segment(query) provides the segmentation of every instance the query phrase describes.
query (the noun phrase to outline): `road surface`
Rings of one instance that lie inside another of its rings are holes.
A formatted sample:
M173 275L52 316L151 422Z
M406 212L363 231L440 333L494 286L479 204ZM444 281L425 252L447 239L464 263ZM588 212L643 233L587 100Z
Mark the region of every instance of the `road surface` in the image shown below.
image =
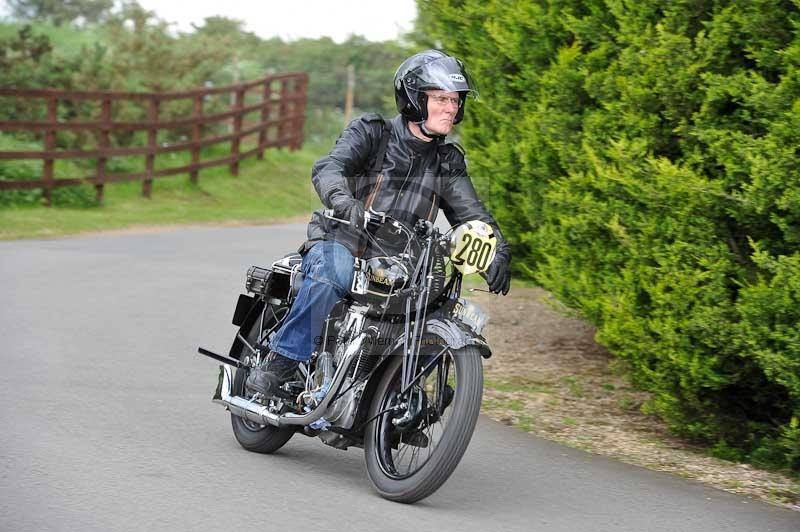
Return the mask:
M539 439L481 417L471 444L458 469L437 493L412 507L384 501L373 492L365 472L361 449L341 451L297 435L279 452L268 457L243 451L233 438L227 412L209 401L216 383L217 363L195 353L198 345L226 353L235 328L229 322L249 265L264 265L297 247L306 232L303 224L264 227L188 228L145 233L109 234L53 240L0 242L0 427L0 531L301 530L431 530L444 531L653 532L800 531L800 514L667 475L631 466Z

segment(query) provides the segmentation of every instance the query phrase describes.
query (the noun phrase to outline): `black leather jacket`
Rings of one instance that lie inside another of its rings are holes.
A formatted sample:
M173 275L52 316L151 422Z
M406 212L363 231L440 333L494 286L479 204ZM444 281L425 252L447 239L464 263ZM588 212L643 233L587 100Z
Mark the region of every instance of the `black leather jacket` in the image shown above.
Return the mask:
M497 253L510 257L510 250L495 221L478 198L467 172L463 152L455 145L437 141L425 142L415 137L409 129L406 121L400 114L387 122L391 131L381 170L377 175L370 175L378 154L384 123L379 115L368 114L351 122L340 136L331 152L316 162L312 171L312 182L325 208L332 208L334 198L340 195L354 197L364 203L366 209L371 208L413 225L420 218L434 221L440 207L451 225L477 219L492 225L498 238ZM343 244L357 257L364 252L364 241L338 223L322 217L322 209L313 213L307 232L308 240L300 249L302 254L318 240L335 240Z

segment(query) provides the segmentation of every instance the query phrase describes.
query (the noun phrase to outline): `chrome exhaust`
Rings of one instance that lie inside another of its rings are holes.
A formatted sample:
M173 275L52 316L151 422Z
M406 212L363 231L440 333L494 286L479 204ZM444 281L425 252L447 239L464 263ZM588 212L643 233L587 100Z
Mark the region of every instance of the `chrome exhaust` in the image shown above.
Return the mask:
M268 407L240 396L232 395L233 375L233 368L227 364L220 365L220 370L218 384L212 400L213 402L224 405L233 414L262 425L270 424L277 427L296 426L306 426L320 419L327 410L334 396L346 377L346 373L351 361L360 352L360 342L353 342L343 358L342 362L337 368L328 392L316 408L305 414L288 413L279 415L269 411Z
M268 424L276 426L282 426L279 421L279 416L269 411L267 407L251 400L248 400L242 397L232 395L233 369L229 364L223 364L219 366L220 370L218 384L214 395L212 399L213 402L224 405L233 414L244 418L259 424Z

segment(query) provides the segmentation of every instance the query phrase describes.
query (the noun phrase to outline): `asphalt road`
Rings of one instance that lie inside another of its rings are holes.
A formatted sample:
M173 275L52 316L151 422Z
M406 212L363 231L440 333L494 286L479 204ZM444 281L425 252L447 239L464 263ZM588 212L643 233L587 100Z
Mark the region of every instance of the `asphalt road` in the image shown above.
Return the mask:
M233 438L227 412L210 401L216 377L216 362L195 354L198 344L225 353L235 329L229 321L248 266L265 264L298 246L305 233L302 225L262 227L194 228L151 233L106 235L55 240L0 242L0 509L0 531L285 530L502 530L591 532L800 531L800 514L686 481L564 447L481 418L470 447L455 473L437 493L412 507L384 501L373 492L364 471L362 450L339 451L310 438L295 436L278 454L267 456L244 452Z

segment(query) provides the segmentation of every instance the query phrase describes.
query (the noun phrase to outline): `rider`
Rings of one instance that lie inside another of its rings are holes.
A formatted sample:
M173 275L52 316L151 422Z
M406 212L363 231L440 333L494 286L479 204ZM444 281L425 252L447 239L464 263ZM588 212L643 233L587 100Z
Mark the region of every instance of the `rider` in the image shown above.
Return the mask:
M331 152L316 162L312 170L312 182L323 204L334 212L334 217L350 221L349 226L326 218L321 210L315 211L307 229L308 239L301 248L304 280L284 323L269 343L270 351L260 366L253 368L246 381L247 392L269 395L294 375L299 362L309 360L314 349L314 339L333 306L349 292L353 277L354 257L364 254L366 247L364 228L365 209L372 209L412 225L420 219L434 220L441 206L450 225L477 219L492 225L497 237L497 253L486 274L490 292L506 294L509 289L511 252L495 221L478 198L466 170L464 155L459 146L445 142L446 135L463 119L467 95L477 97L477 92L462 62L438 50L428 50L413 55L401 64L394 77L395 100L399 114L387 122L376 114L368 114L351 122L340 136Z

